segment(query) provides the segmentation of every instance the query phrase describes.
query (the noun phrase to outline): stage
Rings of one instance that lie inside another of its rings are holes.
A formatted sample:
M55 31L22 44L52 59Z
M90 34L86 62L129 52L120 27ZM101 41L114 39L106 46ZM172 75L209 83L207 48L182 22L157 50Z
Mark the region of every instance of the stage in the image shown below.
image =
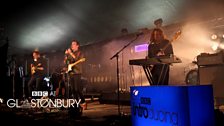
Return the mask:
M122 125L131 126L131 122L130 113L131 109L130 106L126 106L120 105L121 114L119 117L118 110L118 106L113 104L100 104L98 100L94 100L96 101L88 101L87 104L87 109L83 110L82 114L81 116L77 115L74 115L71 110L65 109L45 109L23 108L10 108L5 104L1 104L0 111L1 109L0 114L1 117L0 122L3 124L12 125L16 124L18 126L38 125L36 126L44 125L52 125L57 126L55 125L66 126L70 126L74 125L79 126L115 126Z

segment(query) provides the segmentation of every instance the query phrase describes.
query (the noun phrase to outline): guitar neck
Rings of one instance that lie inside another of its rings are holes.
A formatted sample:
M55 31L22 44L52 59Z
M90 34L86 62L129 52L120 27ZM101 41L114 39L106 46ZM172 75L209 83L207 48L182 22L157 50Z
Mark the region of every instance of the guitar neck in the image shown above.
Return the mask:
M164 51L168 48L171 43L171 41L170 41L160 50Z
M74 66L81 62L85 61L84 57L83 59L81 59L69 65Z
M163 51L167 49L168 46L169 48L169 45L179 37L181 33L181 31L177 31L179 32L176 32L172 39L169 41L168 42L161 50Z
M85 58L83 58L79 60L74 63L68 65L68 69L67 72L71 71L73 66L77 65L78 63L86 61L85 60Z
M73 66L81 62L79 59L78 61L75 61L77 62L70 64Z

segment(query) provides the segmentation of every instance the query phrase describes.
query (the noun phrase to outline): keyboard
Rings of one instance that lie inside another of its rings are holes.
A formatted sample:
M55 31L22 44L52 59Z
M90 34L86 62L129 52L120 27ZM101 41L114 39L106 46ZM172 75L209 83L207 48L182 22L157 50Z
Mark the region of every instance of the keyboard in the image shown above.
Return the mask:
M136 65L145 66L149 65L162 64L169 64L176 63L180 63L182 62L181 59L175 56L171 56L173 57L159 57L153 58L139 59L135 59L129 60L129 65Z

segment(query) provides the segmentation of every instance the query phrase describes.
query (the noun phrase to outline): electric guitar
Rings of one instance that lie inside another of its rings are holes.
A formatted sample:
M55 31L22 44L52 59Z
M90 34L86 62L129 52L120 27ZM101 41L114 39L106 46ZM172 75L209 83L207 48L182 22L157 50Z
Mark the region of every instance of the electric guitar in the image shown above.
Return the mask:
M161 48L157 54L158 56L158 54L163 55L164 55L164 51L165 51L168 46L169 48L169 46L171 43L179 38L181 34L181 33L180 29L179 31L177 31L169 42L170 43L168 43L162 48Z
M31 66L31 75L34 75L36 72L37 69L39 69L37 68L41 66L41 63L40 63L36 66L35 67L32 63Z
M85 61L87 59L84 58L82 58L77 61L68 65L68 68L66 72L67 73L71 71L72 71L72 67L80 63Z

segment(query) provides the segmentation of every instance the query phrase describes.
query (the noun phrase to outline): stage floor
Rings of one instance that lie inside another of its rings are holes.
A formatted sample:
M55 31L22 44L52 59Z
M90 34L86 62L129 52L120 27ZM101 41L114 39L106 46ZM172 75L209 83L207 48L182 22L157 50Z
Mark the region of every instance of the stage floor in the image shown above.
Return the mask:
M131 107L126 105L120 105L120 116L118 113L118 105L110 104L102 104L97 100L93 101L89 100L89 102L87 99L87 109L83 111L81 116L75 115L75 112L68 109L45 109L23 108L10 108L5 104L0 104L0 124L14 125L19 126L41 126L45 125L58 126L131 126ZM224 122L224 106L220 106L220 107L215 109L215 118L216 124L222 124L216 126L223 126Z
M0 110L0 123L11 125L15 124L18 126L32 125L37 126L45 125L72 126L118 126L120 125L131 126L131 118L130 113L131 109L130 106L126 106L120 105L120 110L121 114L119 116L118 111L118 105L106 104L100 104L99 101L90 101L92 102L87 102L87 109L83 111L81 116L75 116L72 112L74 112L67 109L54 109L48 110L44 109L22 108L24 109L18 108L20 109L16 108L12 109L3 104L1 104ZM71 116L70 111L72 114Z

